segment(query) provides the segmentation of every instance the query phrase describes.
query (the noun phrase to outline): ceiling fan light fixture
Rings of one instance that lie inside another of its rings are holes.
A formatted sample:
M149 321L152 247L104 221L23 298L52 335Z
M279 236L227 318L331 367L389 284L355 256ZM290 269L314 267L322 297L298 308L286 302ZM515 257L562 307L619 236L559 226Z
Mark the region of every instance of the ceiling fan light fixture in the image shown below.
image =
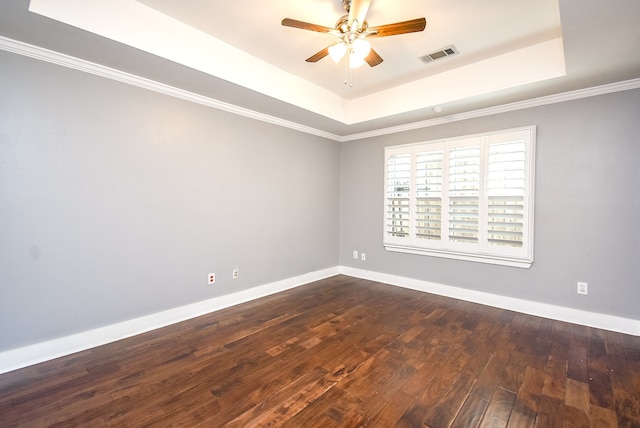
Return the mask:
M353 41L352 46L354 55L362 59L366 58L370 53L371 47L369 42L360 38L358 38Z
M329 53L329 55L331 58L335 63L339 63L345 54L347 50L347 46L342 42L330 46L328 49Z
M349 57L349 66L352 70L361 66L365 64L364 58L362 58L358 56L353 52L352 52Z

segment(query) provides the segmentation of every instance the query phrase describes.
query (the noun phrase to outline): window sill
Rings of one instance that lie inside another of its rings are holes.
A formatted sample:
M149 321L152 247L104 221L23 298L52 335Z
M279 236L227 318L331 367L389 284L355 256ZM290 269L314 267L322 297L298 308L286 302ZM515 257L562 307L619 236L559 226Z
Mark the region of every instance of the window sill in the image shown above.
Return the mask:
M484 254L466 253L451 251L426 249L413 247L406 247L395 245L385 244L385 249L388 251L444 258L468 261L522 268L530 268L533 261L532 259L517 258L505 256Z

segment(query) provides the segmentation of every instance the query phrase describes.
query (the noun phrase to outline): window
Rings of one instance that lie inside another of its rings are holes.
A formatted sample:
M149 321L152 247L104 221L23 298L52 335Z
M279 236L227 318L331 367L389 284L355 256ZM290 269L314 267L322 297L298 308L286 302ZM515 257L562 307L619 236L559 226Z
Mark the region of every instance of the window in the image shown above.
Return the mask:
M388 250L529 268L533 260L533 201L535 126L478 135L402 146L386 147L385 152L385 213L384 246Z

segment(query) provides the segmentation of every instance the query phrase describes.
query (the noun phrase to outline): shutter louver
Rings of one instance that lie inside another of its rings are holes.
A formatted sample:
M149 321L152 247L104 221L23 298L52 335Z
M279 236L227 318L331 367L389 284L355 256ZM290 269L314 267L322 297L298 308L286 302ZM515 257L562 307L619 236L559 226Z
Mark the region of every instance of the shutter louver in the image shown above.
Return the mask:
M387 190L386 231L389 236L395 237L408 238L410 229L410 202L411 180L411 154L400 154L388 157L387 162Z
M479 237L479 213L480 191L480 146L475 146L451 149L449 153L449 240L453 242L459 242L477 244Z
M441 214L442 194L443 152L440 151L418 153L416 160L416 237L420 239L441 240Z

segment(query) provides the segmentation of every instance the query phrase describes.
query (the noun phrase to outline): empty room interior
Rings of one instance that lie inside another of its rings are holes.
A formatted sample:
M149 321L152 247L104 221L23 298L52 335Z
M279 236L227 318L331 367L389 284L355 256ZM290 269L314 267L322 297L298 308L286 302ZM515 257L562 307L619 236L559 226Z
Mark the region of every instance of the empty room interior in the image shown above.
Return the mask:
M0 10L0 427L39 426L534 427L640 427L640 276L634 271L640 255L640 2L633 0L487 0L403 0L170 1L166 0L2 0Z

